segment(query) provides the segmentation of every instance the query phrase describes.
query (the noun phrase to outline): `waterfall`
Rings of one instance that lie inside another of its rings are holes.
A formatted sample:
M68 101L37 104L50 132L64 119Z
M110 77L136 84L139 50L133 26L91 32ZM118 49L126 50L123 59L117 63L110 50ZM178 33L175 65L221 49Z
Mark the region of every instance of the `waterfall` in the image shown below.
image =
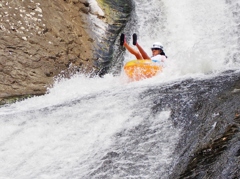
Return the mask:
M0 128L1 133L0 140L1 152L0 150L1 166L0 177L13 178L93 178L99 176L113 176L111 169L105 171L109 160L114 160L120 156L122 157L115 164L116 177L125 176L125 172L134 174L139 170L138 176L151 176L151 172L161 169L155 176L166 170L172 159L171 153L177 140L180 129L174 128L172 123L169 119L170 113L169 109L153 114L151 108L152 102L143 95L144 91L150 87L147 85L140 85L136 83L128 84L124 84L120 78L113 77L110 75L103 78L88 78L82 75L77 75L68 80L61 80L43 96L31 98L24 101L0 108ZM143 158L139 158L139 155L145 156L146 161L142 163ZM152 168L148 171L143 170L145 167ZM124 169L128 165L132 167ZM162 136L159 140L159 135Z
M171 0L151 0L147 1L141 0L134 0L135 4L135 17L130 23L132 26L124 31L127 35L127 39L132 45L131 36L135 31L138 35L138 41L149 54L151 54L150 46L156 41L160 41L164 46L164 50L169 58L168 62L169 64L164 74L167 76L177 76L199 74L199 73L206 74L214 72L224 71L228 69L239 68L240 62L239 56L240 52L240 43L239 12L240 12L238 0L223 1L219 2L215 1L210 2L206 0L199 2L192 0L187 0L182 2L178 2ZM134 56L126 52L125 61L136 58Z
M30 98L10 105L6 105L0 108L0 169L0 178L49 178L53 179L68 178L168 178L174 165L174 152L181 136L182 126L175 124L179 121L184 123L188 115L193 119L197 118L192 107L198 99L193 97L204 94L203 98L207 98L224 89L220 80L212 91L208 85L200 84L202 79L213 79L224 71L238 69L240 64L239 53L239 39L240 35L239 24L239 3L233 0L223 1L211 1L204 0L200 2L192 0L181 1L177 2L172 0L134 0L135 8L130 26L126 26L125 32L128 41L131 42L131 36L135 31L138 35L139 43L150 53L150 46L155 40L163 42L168 59L167 66L162 73L155 77L137 82L128 83L122 72L117 76L110 74L100 77L91 78L80 73L75 75L70 79L58 79L46 95ZM129 53L125 52L123 63L133 58ZM196 90L193 94L189 89Z

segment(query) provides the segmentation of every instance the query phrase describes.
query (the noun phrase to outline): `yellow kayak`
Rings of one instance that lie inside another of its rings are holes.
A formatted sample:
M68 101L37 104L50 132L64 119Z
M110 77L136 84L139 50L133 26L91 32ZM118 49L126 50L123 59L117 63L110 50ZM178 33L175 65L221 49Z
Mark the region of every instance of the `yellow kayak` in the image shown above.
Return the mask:
M151 61L153 60L134 60L127 62L124 66L124 70L126 74L130 79L138 81L139 80L147 78L150 78L156 75L160 72L162 71L162 65L161 67L158 63Z

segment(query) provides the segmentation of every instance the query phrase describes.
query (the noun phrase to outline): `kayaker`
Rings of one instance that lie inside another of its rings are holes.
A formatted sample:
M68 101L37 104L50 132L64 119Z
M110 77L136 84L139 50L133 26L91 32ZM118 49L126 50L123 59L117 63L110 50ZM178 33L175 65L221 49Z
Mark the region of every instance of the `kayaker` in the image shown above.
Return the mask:
M152 52L152 56L150 58L148 55L138 43L137 40L137 34L134 33L133 36L133 45L135 45L138 49L138 51L134 49L127 43L125 38L125 34L121 34L120 39L120 45L125 47L131 54L136 55L134 56L138 59L150 59L155 62L163 62L165 61L167 57L164 52L162 44L159 42L154 42L151 48Z

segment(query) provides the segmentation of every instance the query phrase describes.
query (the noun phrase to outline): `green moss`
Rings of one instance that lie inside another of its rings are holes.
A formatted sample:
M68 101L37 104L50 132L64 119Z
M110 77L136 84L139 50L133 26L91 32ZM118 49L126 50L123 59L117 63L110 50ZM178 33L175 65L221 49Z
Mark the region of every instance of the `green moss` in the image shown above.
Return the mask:
M33 95L29 94L29 95L13 96L1 99L0 100L0 106L2 106L8 104L12 104L16 102L17 102L30 98L34 96L35 96L37 95Z
M111 17L110 19L111 15L111 9L110 5L105 1L107 0L97 0L98 4L103 11L104 11L105 17L108 23L111 23Z
M123 14L128 13L126 14L130 13L131 9L132 9L130 4L132 4L128 2L127 4L124 0L96 0L101 9L104 11L105 17L108 24L115 24L116 22L117 21L122 18Z

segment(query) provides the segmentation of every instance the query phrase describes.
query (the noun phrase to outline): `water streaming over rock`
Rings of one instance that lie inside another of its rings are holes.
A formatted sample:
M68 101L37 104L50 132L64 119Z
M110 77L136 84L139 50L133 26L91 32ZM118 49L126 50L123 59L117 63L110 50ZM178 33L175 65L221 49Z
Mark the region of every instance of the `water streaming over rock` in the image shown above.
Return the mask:
M151 0L147 2L142 0L134 0L135 7L130 20L124 30L129 41L132 33L137 32L139 36L139 41L147 50L156 39L163 43L168 57L167 66L163 72L155 77L137 82L127 83L124 75L120 70L116 76L116 68L112 68L114 75L110 73L101 78L97 77L93 78L80 74L76 74L70 79L59 79L46 95L32 98L10 105L0 107L0 160L0 178L7 178L94 178L167 178L239 178L239 152L240 148L239 137L240 92L239 51L239 21L240 9L238 1L219 2L206 0L199 2L191 0L178 2L169 0ZM118 60L122 63L134 58L127 53Z

